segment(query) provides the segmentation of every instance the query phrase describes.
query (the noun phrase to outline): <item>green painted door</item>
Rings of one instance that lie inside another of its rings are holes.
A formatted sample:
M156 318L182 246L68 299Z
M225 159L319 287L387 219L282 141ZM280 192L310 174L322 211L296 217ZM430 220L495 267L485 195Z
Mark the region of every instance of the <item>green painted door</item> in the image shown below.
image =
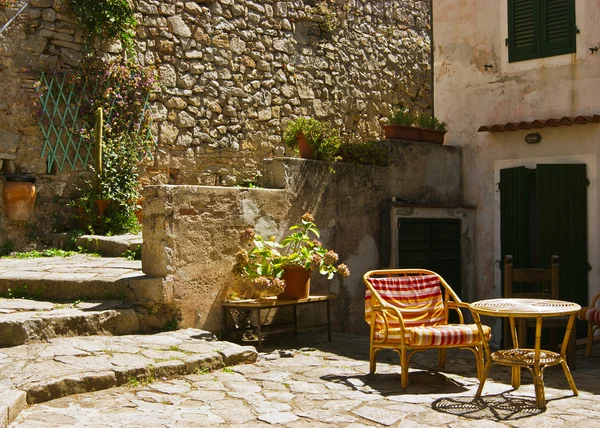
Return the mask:
M520 268L534 267L549 268L551 256L557 254L560 258L560 298L584 305L588 305L587 202L587 185L586 166L582 164L538 164L533 171L522 167L500 170L501 230L501 259L507 254L513 254L515 267ZM585 336L585 330L578 325L578 337Z

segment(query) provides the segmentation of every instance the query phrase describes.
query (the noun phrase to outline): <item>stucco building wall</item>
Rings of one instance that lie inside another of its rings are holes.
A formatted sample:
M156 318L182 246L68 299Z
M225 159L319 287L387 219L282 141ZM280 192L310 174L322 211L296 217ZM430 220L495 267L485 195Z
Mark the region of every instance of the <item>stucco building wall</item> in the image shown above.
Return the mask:
M600 10L597 0L576 1L577 53L512 63L508 63L508 47L504 45L508 34L507 1L465 0L449 1L433 0L435 115L448 123L448 141L463 148L463 186L465 203L476 207L475 226L476 243L474 265L477 293L474 298L500 296L500 219L498 186L500 169L515 166L531 166L537 163L586 163L590 185L588 189L588 255L591 266L588 291L590 296L600 291L598 272L598 186L597 177L600 135L600 124L579 125L498 133L477 133L479 126L568 116L591 115L600 113L600 54L590 51L600 43ZM527 144L524 137L531 132L539 132L543 138L539 144Z

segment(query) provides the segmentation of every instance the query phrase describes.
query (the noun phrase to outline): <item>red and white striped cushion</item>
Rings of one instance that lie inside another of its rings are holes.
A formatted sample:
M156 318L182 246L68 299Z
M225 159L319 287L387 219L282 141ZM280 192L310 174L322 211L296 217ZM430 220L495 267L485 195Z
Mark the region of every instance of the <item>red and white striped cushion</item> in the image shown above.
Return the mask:
M425 276L403 276L376 278L369 278L369 282L383 301L397 307L402 314L405 327L445 325L446 321L443 300L438 275L427 275ZM365 319L370 324L372 301L371 291L367 289L365 297ZM399 328L399 319L388 312L388 321L391 328ZM382 321L378 316L376 320L377 325L376 331L385 327Z
M476 324L452 324L448 325L416 327L405 330L405 343L410 346L469 346L477 344L481 342L480 335ZM400 343L400 329L390 329L386 343ZM491 327L482 324L482 329L486 340L489 341L491 336ZM376 341L381 341L383 338L383 332L379 331L376 335Z
M600 308L583 308L582 310L579 318L583 320L591 321L593 323L600 324Z

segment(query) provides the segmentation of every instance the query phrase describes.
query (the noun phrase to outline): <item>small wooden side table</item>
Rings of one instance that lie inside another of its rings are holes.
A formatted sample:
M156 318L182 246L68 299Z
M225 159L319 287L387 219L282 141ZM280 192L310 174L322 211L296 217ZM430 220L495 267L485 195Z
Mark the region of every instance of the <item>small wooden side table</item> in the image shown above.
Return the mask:
M303 330L320 327L327 327L328 339L331 342L331 300L335 299L338 295L330 294L326 295L312 295L303 299L284 300L271 297L260 299L252 299L222 302L223 312L223 323L226 338L230 333L255 330L258 338L258 351L262 351L262 344L263 336L269 333L279 333L293 331L296 339L299 330ZM327 323L298 326L297 307L303 305L316 304L325 302L327 310ZM293 306L293 320L289 322L277 324L262 324L260 314L262 310L285 307L288 306ZM257 322L255 327L228 328L228 313L232 310L247 310L254 314L254 318Z
M532 373L534 382L537 408L546 409L543 375L544 369L549 366L561 365L574 396L579 395L566 360L566 350L575 319L575 315L580 311L581 307L575 303L557 300L541 299L500 298L478 301L470 305L477 323L480 327L479 315L483 315L509 318L513 348L501 350L491 353L487 342L484 343L487 358L483 376L476 394L476 398L480 397L486 378L493 363L512 367L512 388L518 388L521 383L520 372L521 368L526 368ZM543 318L563 316L568 315L569 319L561 349L559 353L541 349L541 335ZM520 348L515 319L532 318L536 319L535 349Z

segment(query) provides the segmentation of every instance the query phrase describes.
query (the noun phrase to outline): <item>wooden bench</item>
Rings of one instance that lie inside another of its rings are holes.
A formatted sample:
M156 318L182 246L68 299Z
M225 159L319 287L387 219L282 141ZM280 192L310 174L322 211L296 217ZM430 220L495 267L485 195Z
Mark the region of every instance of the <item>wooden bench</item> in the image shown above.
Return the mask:
M225 302L222 303L223 310L224 334L225 339L232 333L250 331L256 333L258 340L257 348L259 352L262 350L262 344L263 336L269 334L287 332L293 331L296 339L299 330L303 330L320 327L327 327L328 336L328 340L331 341L331 311L330 302L338 296L332 294L311 296L302 299L284 300L273 297L261 299L253 299ZM297 307L304 305L316 304L321 302L325 303L327 308L327 322L301 326L298 326ZM260 313L264 310L292 306L293 310L293 320L290 322L285 322L277 324L262 324ZM237 327L229 328L228 323L228 314L233 310L241 310L250 311L250 316L254 315L255 325L248 327Z

